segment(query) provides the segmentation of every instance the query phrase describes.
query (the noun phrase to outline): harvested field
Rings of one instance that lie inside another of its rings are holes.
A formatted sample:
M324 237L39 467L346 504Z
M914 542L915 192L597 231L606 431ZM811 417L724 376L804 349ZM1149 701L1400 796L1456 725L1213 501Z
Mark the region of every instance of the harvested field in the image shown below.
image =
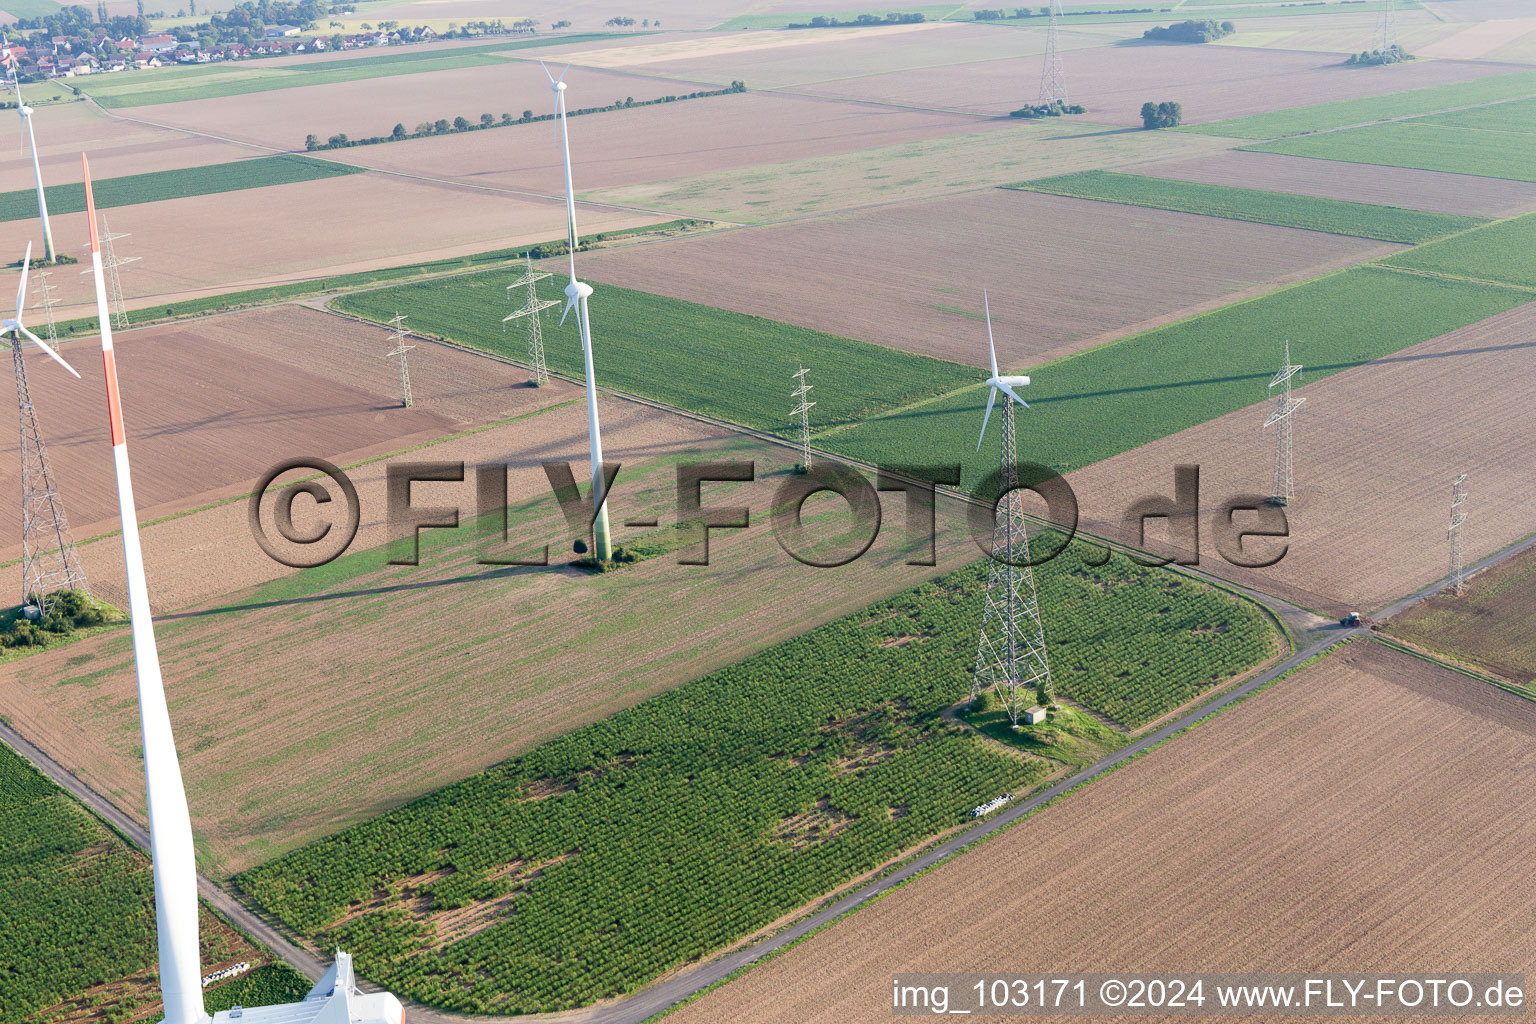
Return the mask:
M241 192L238 202L220 194L122 207L103 213L113 231L132 235L118 244L119 255L141 258L120 274L129 307L144 307L253 287L479 252L563 237L564 213L559 203L373 174L358 174ZM52 276L59 319L95 313L90 275L61 271ZM617 210L586 210L581 219L585 233L656 222L664 218ZM77 250L87 236L83 213L52 217L55 238L63 251ZM0 244L19 252L33 224L23 221L0 225ZM279 225L304 224L302 242L295 242Z
M1255 292L1394 250L1377 242L1034 193L989 190L956 197L592 255L584 265L593 279L711 304L968 364L985 359L980 288L989 285L1001 363L1018 368L1228 302L1236 294ZM879 266L879 274L851 291L843 275L855 266ZM975 278L978 267L1007 267L1006 277L983 281ZM776 268L771 278L754 272L765 265ZM1128 236L1141 240L1134 250L1125 245Z
M1389 168L1235 150L1123 168L1128 173L1230 186L1273 190L1351 201L1478 217L1502 217L1536 208L1536 184L1484 177L1405 168Z
M787 556L755 515L753 530L714 534L708 567L678 565L669 554L594 578L559 567L570 544L539 464L548 458L580 462L586 451L585 408L576 403L433 447L416 458L508 462L516 551L551 541L553 568L477 566L486 546L471 535L428 531L421 568L386 566L381 548L359 549L314 575L299 574L229 598L218 607L159 621L160 651L176 712L192 811L210 870L232 872L424 794L547 739L972 560L976 550L946 504L940 531L957 540L940 551L938 567L906 567L907 535L889 530L863 558L834 572L804 566ZM0 668L0 713L97 789L137 813L143 798L125 633L115 631L11 662ZM745 504L762 515L794 452L736 439L695 422L615 400L604 402L607 457L626 463L613 492L616 538L621 544L653 531L620 525L633 515L654 510L666 525L675 519L675 463L684 459L756 458L757 484L706 485L705 504ZM356 475L368 539L380 540L384 465L376 464ZM265 560L241 523L226 539L218 562L232 577ZM474 502L474 483L417 486L416 503ZM151 556L151 587L166 587ZM429 626L433 622L453 622L451 636ZM241 714L231 714L231 695L240 695ZM371 756L354 756L365 737Z
M269 467L292 456L317 455L342 464L573 399L580 393L568 384L538 389L507 386L523 380L520 371L439 345L421 343L410 353L415 404L399 409L395 365L383 357L391 345L388 331L296 306L286 306L122 333L116 337L127 427L132 441L136 497L143 522L246 492ZM80 541L117 528L117 499L101 409L102 369L89 341L63 347L85 380L71 379L39 353L28 353L28 380L73 532ZM208 580L192 565L156 564L161 546L148 539L157 608L168 609L235 588L239 577ZM123 606L120 544L111 538L82 547L82 560L99 594ZM160 532L178 539L166 562L199 549L226 553L230 535L220 530L202 537L200 527L221 517L204 515L197 526L181 521ZM16 427L7 410L0 414L0 492L19 492ZM19 558L19 509L11 505L0 522L0 556ZM234 508L243 523L244 503Z
M973 117L751 92L588 116L573 123L571 142L577 189L584 191L715 172L734 172L768 162L845 153L890 145L940 139L979 129ZM346 150L345 160L369 167L433 176L469 184L550 193L559 188L563 173L559 152L550 142L550 124L535 124ZM595 96L582 92L580 77L572 79L568 103L612 102L607 90Z
M1415 56L1460 59L1476 59L1485 57L1525 35L1536 31L1536 19L1528 17L1490 20L1466 27L1449 36L1416 51Z
M1289 108L1340 98L1351 98L1492 76L1509 69L1486 63L1446 61L1415 62L1394 67L1384 76L1357 73L1328 54L1213 46L1146 45L1096 47L1072 52L1070 76L1072 101L1086 106L1090 120L1107 124L1141 127L1139 108L1149 95L1177 96L1183 106L1186 125ZM999 116L1019 106L1019 83L1039 78L1039 60L1020 58L863 77L803 87L799 92L853 100L873 100Z
M1447 590L1390 619L1386 630L1397 638L1466 663L1482 667L1525 687L1536 681L1536 634L1532 628L1536 597L1536 552L1529 550L1469 578L1464 595L1457 596Z
M1295 476L1298 496L1287 509L1291 538L1286 556L1272 568L1244 570L1227 565L1216 552L1208 521L1202 522L1202 564L1211 571L1330 615L1369 611L1435 581L1447 572L1446 522L1452 482L1460 471L1468 473L1473 527L1465 535L1469 563L1536 530L1536 512L1529 499L1529 467L1536 459L1527 382L1536 370L1536 302L1299 388L1307 403L1295 426ZM1201 467L1202 518L1234 494L1270 494L1273 440L1262 437L1259 428L1272 405L1262 402L1143 446L1070 475L1088 530L1119 532L1127 495L1171 494L1174 465L1193 462ZM1263 397L1263 380L1254 380L1255 397ZM1475 409L1463 400L1469 393L1478 395Z
M1536 768L1536 707L1525 700L1372 642L1361 641L1034 816L674 1013L679 1024L709 1021L877 1022L891 1019L891 975L896 972L1049 972L1071 963L1073 971L1349 972L1436 971L1444 964L1478 964L1478 970L1531 973L1536 929L1525 879L1504 867L1536 840L1536 825L1524 811L1518 783ZM1019 864L1052 865L1041 878L1015 870Z
M770 221L985 189L1024 179L1088 169L1107 168L1153 159L1187 156L1226 148L1227 142L1179 132L1105 131L1100 126L1076 123L1052 124L995 121L988 130L852 152L755 166L751 169L698 175L588 193L595 200L741 222Z
M323 139L342 132L354 138L388 135L397 121L413 131L419 122L462 116L477 124L482 113L521 115L526 108L545 115L550 109L549 83L537 61L507 61L493 64L436 71L423 75L402 75L147 106L134 109L134 116L194 132L204 132L280 149L303 150L306 135L312 133ZM638 100L699 90L699 84L603 71L583 70L569 76L571 108L602 105L630 96ZM503 159L516 148L508 134L517 128L497 128L483 134L487 142L501 150ZM523 127L542 130L538 141L547 143L551 126L542 123ZM333 152L335 158L351 162L359 150ZM558 155L553 147L544 144L542 156ZM635 111L622 111L603 116L627 117ZM414 143L387 143L390 149ZM584 117L579 123L585 127L593 121Z

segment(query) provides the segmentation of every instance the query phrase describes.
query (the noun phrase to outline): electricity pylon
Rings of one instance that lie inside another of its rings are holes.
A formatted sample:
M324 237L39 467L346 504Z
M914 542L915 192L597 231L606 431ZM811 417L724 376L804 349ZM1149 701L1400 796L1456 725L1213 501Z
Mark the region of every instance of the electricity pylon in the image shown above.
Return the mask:
M802 453L801 464L802 471L808 472L812 467L812 459L810 445L809 412L817 403L808 400L808 396L813 387L806 382L805 375L810 371L802 366L792 377L798 382L798 387L791 393L799 402L790 413L791 420L798 416L800 420L800 440Z
M1049 9L1049 17L1039 100L1040 105L1067 104L1068 96L1058 48L1058 14L1061 8L1060 0L1053 0Z
M406 333L404 326L406 316L398 314L388 322L393 328L392 338L395 346L384 358L398 358L399 384L402 406L409 408L412 404L412 394L406 353L414 347L405 344Z
M1463 550L1463 532L1467 517L1465 506L1467 495L1466 486L1467 474L1461 473L1454 482L1448 536L1450 543L1450 588L1458 597L1464 593L1466 577Z
M542 310L559 304L558 300L539 300L536 285L538 281L551 277L551 273L535 271L531 256L526 256L526 273L507 287L508 299L512 298L513 289L521 287L526 288L527 294L524 305L502 320L503 325L520 318L527 317L528 346L530 370L529 383L536 387L547 385L550 379L545 362L540 315Z
M1277 427L1273 484L1272 503L1284 505L1294 498L1292 416L1305 404L1306 398L1295 399L1292 393L1293 380L1301 373L1303 366L1291 364L1289 340L1286 340L1284 361L1269 385L1269 395L1274 398L1276 387L1281 389L1275 408L1263 425L1262 432L1266 433L1271 426Z

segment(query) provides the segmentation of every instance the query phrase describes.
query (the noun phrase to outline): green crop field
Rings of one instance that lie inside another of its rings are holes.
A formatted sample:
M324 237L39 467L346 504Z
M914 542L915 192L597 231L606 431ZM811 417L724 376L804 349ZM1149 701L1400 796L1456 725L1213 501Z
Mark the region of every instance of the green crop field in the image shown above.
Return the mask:
M1266 139L1366 124L1393 118L1415 117L1475 105L1536 96L1536 71L1520 71L1476 80L1404 91L1372 97L1343 100L1183 127L1178 130L1202 134L1249 139ZM1381 70L1391 75L1393 68L1379 69L1355 69L1352 73L1373 74Z
M1517 131L1493 131L1434 124L1426 120L1408 120L1280 140L1244 148L1253 151L1529 181L1536 181L1536 146L1528 133Z
M495 43L450 49L435 48L267 68L258 61L192 68L173 67L135 71L132 75L95 76L81 82L80 88L104 107L115 108L232 96L296 87L331 84L405 74L415 74L508 62L513 59L498 54L534 47L584 42L607 37L601 33L541 38L507 38Z
M108 178L92 182L98 209L286 184L360 173L364 168L296 155L279 155L224 163ZM86 208L83 183L46 186L47 205L51 215L81 212ZM38 216L35 188L0 193L0 222L26 219Z
M1520 100L1467 109L1415 119L1415 123L1440 125L1508 132L1536 133L1536 100Z
M747 935L941 830L966 823L968 809L1005 791L1021 792L1046 777L1053 762L1005 753L940 714L968 694L986 567L976 564L847 616L542 746L449 788L236 877L241 889L295 930L324 947L339 942L367 964L369 977L404 997L463 1012L513 1013L567 1009L624 993ZM1256 664L1275 649L1269 621L1255 607L1202 584L1116 557L1094 569L1070 550L1037 571L1059 690L1085 699L1096 693L1137 720L1178 703L1217 680ZM383 893L383 904L359 914L357 906Z
M793 431L787 419L789 378L801 364L815 368L817 422L826 426L857 421L875 413L952 390L975 381L975 369L830 335L784 323L603 284L591 301L597 379L605 386L785 436ZM526 358L526 345L521 331L503 332L500 322L511 310L505 291L506 274L474 274L342 296L333 301L337 309L385 322L399 310L410 310L410 327L505 356ZM558 310L548 312L545 330L546 357L552 369L579 376L584 372L574 315L557 328ZM543 297L561 299L559 275L542 282Z
M1536 213L1522 216L1482 227L1459 236L1400 253L1382 262L1389 265L1481 280L1494 281L1536 289Z
M4 935L6 961L0 971L0 1020L19 1021L77 997L87 989L116 982L147 971L153 976L156 964L156 925L152 900L153 884L150 862L8 747L0 744L0 935ZM202 962L217 963L250 953L250 946L203 908ZM275 979L269 974L261 982L243 982L270 988ZM117 1010L131 1010L119 1001Z
M1295 361L1305 365L1308 382L1393 352L1529 301L1529 292L1362 267L1298 285L1031 369L1033 381L1024 394L1032 408L1019 411L1018 443L1021 458L1068 472L1267 398L1266 385L1280 361L1283 341L1290 340ZM824 432L814 439L817 445L863 459L913 465L952 463L963 455L965 487L973 487L996 462L994 424L980 453L975 450L986 395L980 385L928 405L902 410L844 430Z
M1291 194L1101 171L1085 171L1018 184L1008 187L1054 194L1390 241L1415 244L1466 229L1480 222L1473 218Z

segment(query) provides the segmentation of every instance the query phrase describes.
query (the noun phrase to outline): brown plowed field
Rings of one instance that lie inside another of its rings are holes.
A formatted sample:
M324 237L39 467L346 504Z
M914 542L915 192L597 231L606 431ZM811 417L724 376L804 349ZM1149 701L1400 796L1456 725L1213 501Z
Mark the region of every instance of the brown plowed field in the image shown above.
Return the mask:
M967 195L592 255L585 265L594 279L800 324L827 332L967 363L985 358L979 346L982 287L989 287L1001 363L1021 367L1097 344L1125 333L1230 301L1232 296L1366 259L1397 247L1332 235L1026 192L987 190ZM856 282L849 276L862 267L878 268Z
M389 134L397 121L413 132L419 122L462 116L477 124L482 113L492 113L498 120L505 111L518 118L526 108L545 115L551 111L551 92L544 70L532 59L417 74L397 75L131 108L125 113L149 121L283 149L303 151L306 134L314 133L323 139L340 132L355 138ZM572 108L603 105L629 97L639 100L695 91L708 85L599 70L575 69L566 77L570 87L567 100ZM499 140L505 157L516 148L511 141L518 128L497 128L485 133L492 142ZM550 154L556 154L549 124L542 124L537 139ZM349 160L357 150L333 152L338 159ZM525 146L530 135L518 137ZM390 143L392 148L413 143Z
M428 792L570 728L600 717L975 558L970 545L947 545L936 568L905 566L899 530L889 530L861 560L837 570L810 569L783 553L762 517L795 454L726 435L688 419L604 398L606 455L626 464L612 495L617 540L647 533L621 524L646 512L675 521L675 461L686 458L755 458L757 483L705 485L705 504L745 504L755 512L751 530L716 532L709 566L682 566L669 554L595 578L559 568L570 541L538 464L550 458L581 464L586 452L586 413L580 401L414 453L411 458L509 462L512 502L540 502L512 530L515 541L552 544L553 569L476 565L483 550L466 528L446 555L428 558L421 567L387 567L382 549L361 549L308 584L300 577L224 598L205 610L160 618L157 629L196 826L214 871L233 871ZM97 788L137 814L143 798L126 635L118 631L0 665L0 714ZM170 535L157 526L146 532L151 588L161 590L198 575L235 580L271 570L245 529L243 503L175 522L203 518L213 551L200 557L160 550ZM383 463L355 474L365 526L358 545L382 541ZM474 483L417 485L417 505L474 504ZM939 529L960 531L962 523L947 519Z
M1489 62L1425 61L1393 66L1385 76L1358 75L1332 55L1240 47L1160 45L1109 46L1075 50L1063 62L1071 99L1089 109L1086 118L1097 123L1141 127L1139 108L1149 96L1178 97L1186 125L1342 99L1353 98L1479 78L1512 70ZM1039 59L1022 58L864 77L804 87L800 92L854 100L877 100L937 109L1004 115L1019 105L1020 84L1039 80Z
M110 117L86 102L65 102L38 106L35 113L35 129L45 184L49 186L82 181L81 151L89 154L94 179L240 160L262 155L244 147L211 139L190 137L171 130ZM0 180L5 182L4 190L28 189L34 186L29 151L17 149L14 135L7 135L6 144L0 146Z
M564 237L564 217L561 203L382 175L350 175L341 177L136 205L101 211L112 231L132 236L118 244L118 255L140 260L121 270L121 281L130 308L143 307L248 288L492 250ZM91 278L66 267L53 275L60 318L95 314ZM583 232L591 233L657 222L663 218L641 213L587 208L580 213ZM78 252L87 237L84 213L52 217L54 234L61 250ZM31 222L11 222L0 233L17 252Z
M1536 208L1536 183L1404 168L1393 168L1233 150L1196 157L1125 167L1122 171L1155 177L1274 191L1444 213L1493 218L1508 216Z
M123 332L115 338L141 521L162 517L245 491L273 464L293 456L314 455L343 463L529 412L579 395L578 389L558 382L548 388L511 387L525 379L521 371L443 346L421 342L410 352L414 405L399 408L396 362L384 357L393 345L388 331L300 307L287 306L204 319L193 323ZM28 352L28 380L58 487L78 540L117 528L117 497L102 405L102 365L93 342L76 341L62 349L84 378L72 379L38 352ZM16 419L0 410L0 493L19 493ZM120 590L120 558L114 542L86 546L86 568L110 593ZM8 503L0 512L0 556L19 557L19 508ZM157 608L177 607L191 599L170 577L159 576ZM98 573L100 556L110 549L107 572ZM217 580L218 593L233 589L227 580Z
M1288 552L1274 568L1243 570L1229 566L1217 555L1208 519L1219 503L1236 494L1270 494L1274 440L1259 431L1273 405L1261 402L1071 474L1086 528L1116 532L1131 496L1172 493L1173 466L1191 462L1201 466L1202 565L1209 570L1330 615L1371 610L1437 580L1448 572L1447 528L1452 482L1461 471L1469 474L1469 517L1464 546L1469 563L1536 530L1536 507L1531 500L1530 468L1536 461L1528 383L1536 370L1536 302L1297 389L1307 406L1295 417L1295 478L1298 495L1287 511L1291 534Z
M759 164L848 152L987 129L973 117L751 92L586 116L572 121L571 146L578 191L751 167ZM344 160L358 165L437 177L472 184L553 193L561 187L563 170L549 123L541 122L516 127L346 150ZM594 95L574 78L567 99L574 106L613 100L607 89Z
M1522 781L1536 771L1536 709L1530 702L1373 643L1358 641L1347 648L914 881L674 1013L676 1022L874 1022L891 1020L891 976L897 972L1339 972L1534 971L1536 923L1528 877L1510 868L1536 840L1536 823L1524 809Z

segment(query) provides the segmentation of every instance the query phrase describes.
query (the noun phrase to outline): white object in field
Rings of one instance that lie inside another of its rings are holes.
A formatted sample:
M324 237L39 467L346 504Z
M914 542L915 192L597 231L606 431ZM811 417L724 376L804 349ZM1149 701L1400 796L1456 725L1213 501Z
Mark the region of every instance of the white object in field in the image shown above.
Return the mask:
M338 950L333 965L300 1002L260 1007L236 1007L214 1014L213 1024L401 1024L404 1010L397 998L388 992L364 993L356 985L351 956Z
M242 974L250 970L251 964L247 961L243 961L203 976L201 983L203 988L222 980Z
M1037 705L1026 710L1023 714L1023 718L1026 724L1039 724L1045 722L1047 718L1047 708Z
M973 808L970 816L977 818L983 817L999 809L1012 800L1012 793L1004 793L991 801Z
M591 286L577 279L574 256L578 243L565 95L564 70L558 80L545 67L554 95L555 113L564 160L566 205L568 218L569 283L564 290L567 300L560 322L575 308L577 315L584 360L592 477L592 498L595 514L593 523L594 541L593 558L606 561L612 555L606 499L600 429L596 400L596 390L587 299L593 290Z
M55 257L55 251L42 180L39 161L32 122L33 109L25 104L22 97L14 59L9 60L13 86L15 91L18 113L25 127L30 148L35 180L38 204L45 248L45 259L51 263Z
M89 166L82 155L93 273L102 345L110 433L117 484L129 602L131 637L137 680L155 898L160 980L165 1024L208 1024L199 965L199 927L196 865L189 812L172 731L154 635L124 431L109 306ZM391 993L363 994L356 988L350 956L338 952L336 963L302 1002L220 1012L218 1021L238 1020L266 1024L401 1024L403 1009Z

